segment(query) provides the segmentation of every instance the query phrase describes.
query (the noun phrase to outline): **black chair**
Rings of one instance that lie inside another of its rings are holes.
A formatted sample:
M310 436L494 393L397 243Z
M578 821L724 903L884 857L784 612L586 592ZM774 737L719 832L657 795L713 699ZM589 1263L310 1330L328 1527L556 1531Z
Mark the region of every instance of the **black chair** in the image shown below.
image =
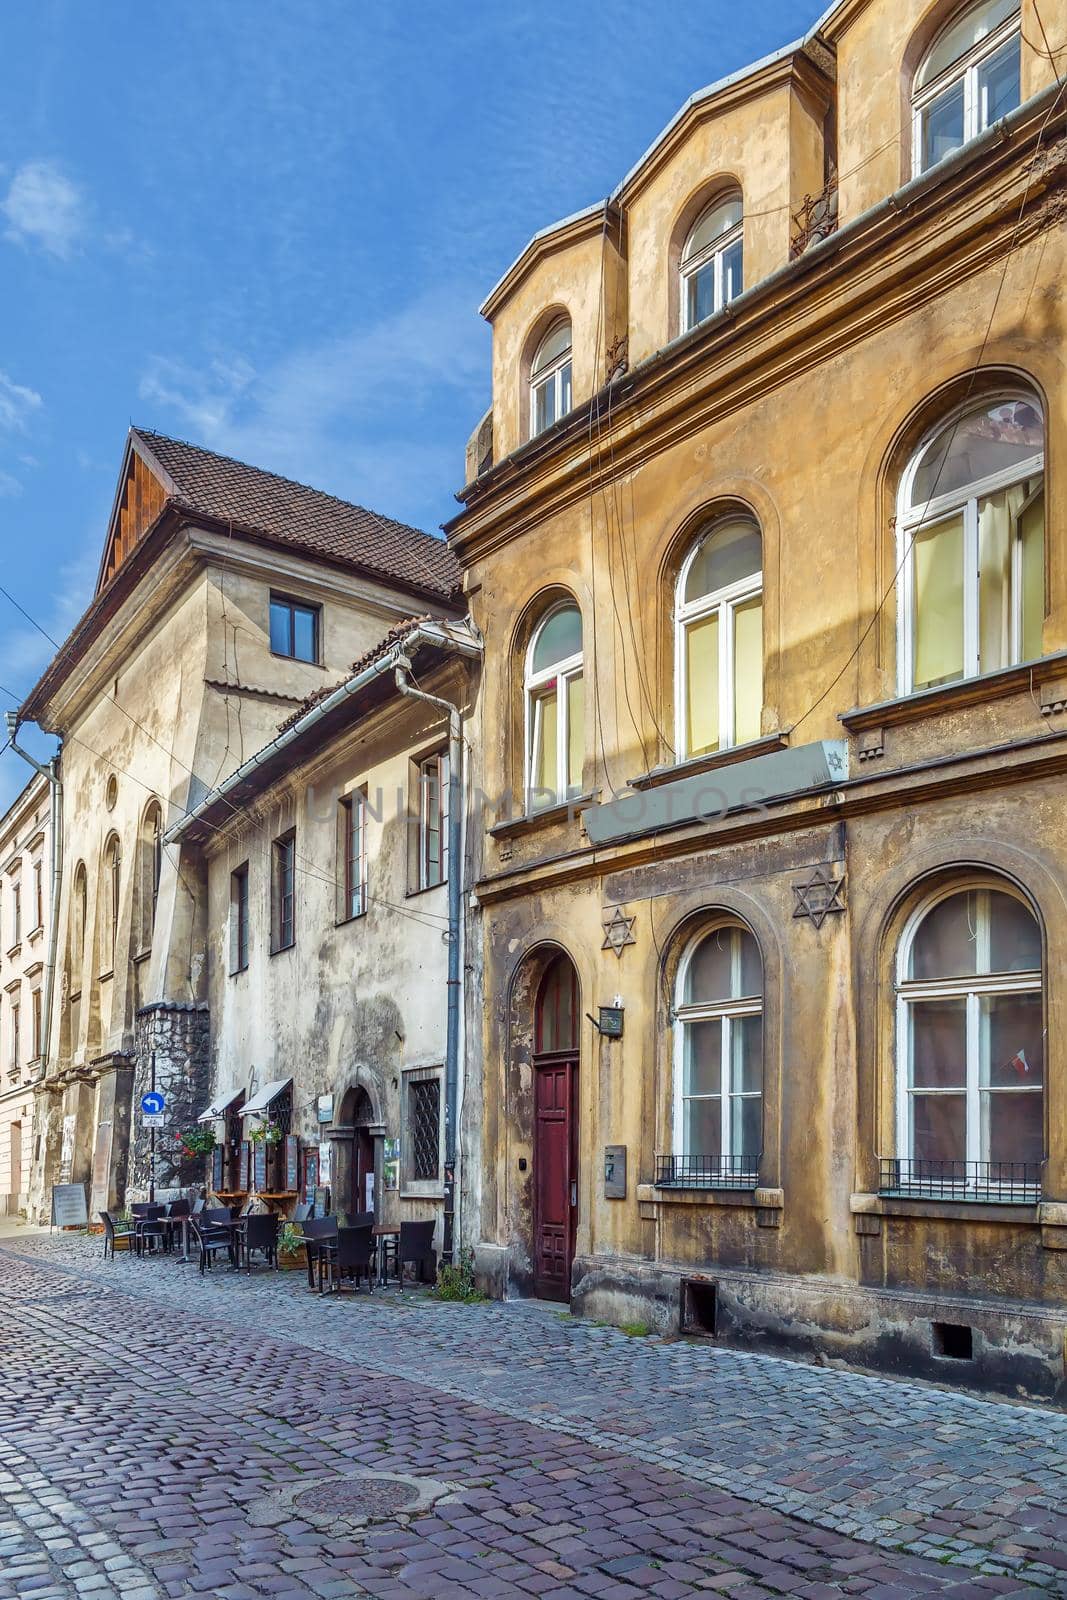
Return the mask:
M165 1228L163 1220L167 1209L163 1204L137 1203L129 1207L134 1220L135 1246L136 1254L140 1257L146 1253L151 1254L158 1242L160 1250L166 1250L168 1243L169 1231Z
M312 1218L314 1211L314 1207L313 1203L302 1202L295 1205L292 1220L295 1224L301 1224Z
M193 1216L199 1216L204 1210L206 1202L203 1196L199 1196L193 1203L191 1214Z
M109 1250L112 1260L115 1256L116 1242L124 1242L128 1255L135 1244L135 1229L115 1220L109 1212L103 1211L99 1213L104 1225L104 1260L108 1258Z
M315 1273L323 1252L322 1247L328 1242L335 1240L338 1232L336 1217L328 1216L318 1219L309 1219L301 1226L307 1261L309 1289L315 1289Z
M208 1208L199 1214L199 1221L220 1224L227 1224L233 1219L230 1207Z
M277 1269L278 1217L273 1214L249 1214L238 1236L238 1253L243 1253L246 1272L251 1271L251 1255L253 1251L261 1252L267 1263Z
M192 1218L191 1227L199 1249L199 1269L202 1276L206 1267L211 1265L213 1256L222 1251L227 1252L232 1263L234 1256L234 1241L231 1231L215 1227L199 1218Z
M372 1267L374 1252L374 1243L371 1225L357 1227L339 1228L334 1248L324 1247L320 1254L320 1293L323 1271L327 1278L331 1292L340 1292L344 1279L354 1280L357 1292L361 1276L366 1275L368 1292L372 1289Z
M420 1222L402 1222L396 1252L396 1263L399 1288L403 1289L404 1266L410 1264L416 1267L419 1281L425 1281L424 1272L429 1268L429 1282L436 1282L436 1254L433 1249L434 1221Z

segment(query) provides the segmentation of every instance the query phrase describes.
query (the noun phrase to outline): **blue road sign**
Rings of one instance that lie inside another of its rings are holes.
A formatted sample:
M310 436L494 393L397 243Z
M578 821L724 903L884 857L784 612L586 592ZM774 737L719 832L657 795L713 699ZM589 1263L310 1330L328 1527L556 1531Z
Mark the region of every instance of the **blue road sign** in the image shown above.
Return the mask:
M141 1112L147 1116L161 1115L165 1109L165 1096L160 1092L152 1091L144 1094L141 1099Z

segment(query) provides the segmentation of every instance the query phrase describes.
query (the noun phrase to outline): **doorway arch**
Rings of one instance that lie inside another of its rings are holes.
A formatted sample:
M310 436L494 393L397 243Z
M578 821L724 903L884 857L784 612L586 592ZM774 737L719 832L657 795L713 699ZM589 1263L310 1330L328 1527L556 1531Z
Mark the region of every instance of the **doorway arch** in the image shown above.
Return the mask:
M375 1211L378 1198L376 1183L376 1141L383 1131L371 1093L363 1084L349 1085L343 1096L337 1126L330 1134L335 1143L336 1173L335 1180L334 1209L349 1217L369 1211Z
M565 953L557 952L543 971L533 1007L533 1171L534 1283L537 1296L566 1302L570 1300L571 1274L575 1250L578 1191L578 1077L581 1016L578 977L573 963Z

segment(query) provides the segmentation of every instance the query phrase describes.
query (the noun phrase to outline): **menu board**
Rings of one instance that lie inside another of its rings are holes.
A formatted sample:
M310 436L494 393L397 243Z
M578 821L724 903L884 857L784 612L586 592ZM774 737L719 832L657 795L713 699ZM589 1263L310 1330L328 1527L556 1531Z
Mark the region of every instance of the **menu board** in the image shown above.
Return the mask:
M252 1188L258 1193L262 1193L267 1190L267 1151L265 1141L261 1141L255 1144L253 1157L254 1167Z
M285 1176L284 1189L290 1193L297 1193L299 1185L299 1141L297 1135L288 1135L285 1140Z
M84 1184L68 1184L52 1185L51 1196L51 1225L60 1227L85 1226L87 1222L86 1197Z
M304 1192L303 1196L305 1203L314 1204L319 1177L319 1155L317 1149L311 1148L305 1151L304 1158Z
M239 1180L238 1187L241 1192L248 1192L250 1187L251 1147L250 1142L246 1140L241 1143L239 1170Z
M217 1194L223 1188L223 1167L224 1147L220 1144L216 1144L212 1151L211 1182L212 1191Z

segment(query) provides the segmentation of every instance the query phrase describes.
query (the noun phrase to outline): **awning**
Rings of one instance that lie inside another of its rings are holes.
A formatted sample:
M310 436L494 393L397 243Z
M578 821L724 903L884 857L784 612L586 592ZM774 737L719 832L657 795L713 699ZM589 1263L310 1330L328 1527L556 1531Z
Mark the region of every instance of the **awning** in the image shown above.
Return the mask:
M243 1117L251 1114L266 1115L272 1102L291 1086L292 1078L289 1077L266 1084L253 1095L240 1110Z
M214 1100L197 1118L198 1124L208 1123L223 1117L230 1108L244 1095L244 1089L238 1089L234 1091L227 1091L222 1095Z

